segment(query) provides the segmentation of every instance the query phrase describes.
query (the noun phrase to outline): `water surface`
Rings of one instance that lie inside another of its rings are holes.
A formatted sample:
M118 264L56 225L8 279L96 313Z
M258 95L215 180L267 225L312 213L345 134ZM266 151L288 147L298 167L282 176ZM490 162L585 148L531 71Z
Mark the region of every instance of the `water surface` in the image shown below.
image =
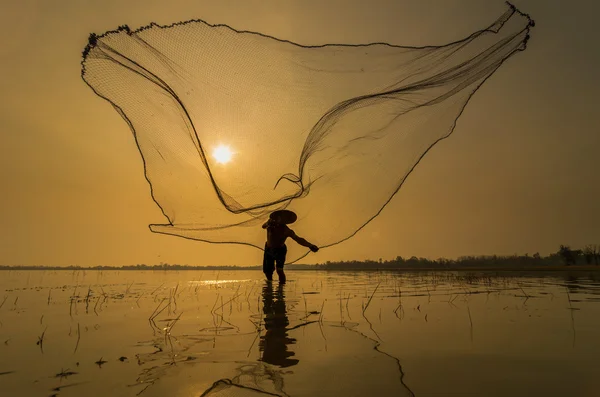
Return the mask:
M599 396L600 367L600 272L574 273L525 273L440 272L436 273L288 271L288 284L266 283L258 271L5 271L0 273L0 396L260 396L269 395L292 396Z

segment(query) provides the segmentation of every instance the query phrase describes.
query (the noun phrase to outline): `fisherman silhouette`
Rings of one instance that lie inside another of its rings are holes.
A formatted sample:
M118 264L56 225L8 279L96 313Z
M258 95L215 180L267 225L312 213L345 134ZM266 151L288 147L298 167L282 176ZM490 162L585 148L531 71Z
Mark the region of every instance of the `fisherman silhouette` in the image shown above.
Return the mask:
M308 247L311 251L316 252L320 249L317 246L298 236L286 225L294 222L297 217L294 212L287 210L281 210L271 213L269 220L262 225L262 228L267 230L267 240L265 245L263 261L263 271L266 276L267 280L271 281L273 273L276 269L280 283L285 283L286 277L283 268L284 267L287 250L285 242L288 237L292 239L302 246Z

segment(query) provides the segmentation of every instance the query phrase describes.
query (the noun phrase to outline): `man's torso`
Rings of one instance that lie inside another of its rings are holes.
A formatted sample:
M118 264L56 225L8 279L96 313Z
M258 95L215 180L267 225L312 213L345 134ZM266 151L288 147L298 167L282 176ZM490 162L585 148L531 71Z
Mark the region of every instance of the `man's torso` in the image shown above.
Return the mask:
M284 245L286 240L290 235L291 230L286 225L282 224L272 224L267 227L267 247L272 248L276 248L280 247Z

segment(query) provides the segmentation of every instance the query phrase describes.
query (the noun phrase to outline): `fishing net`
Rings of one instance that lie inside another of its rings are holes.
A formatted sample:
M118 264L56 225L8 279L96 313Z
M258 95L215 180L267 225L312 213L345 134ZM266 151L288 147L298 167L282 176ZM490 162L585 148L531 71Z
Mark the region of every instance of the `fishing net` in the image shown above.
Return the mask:
M420 160L436 143L450 135L466 104L477 89L510 56L525 49L533 21L511 5L492 25L458 41L439 46L405 47L385 43L305 46L254 32L242 32L225 25L211 25L198 19L166 26L152 24L132 32L127 26L99 35L92 34L83 54L82 77L95 93L110 102L130 126L143 159L145 174L151 188L151 196L165 215L166 223L149 225L152 231L208 242L246 244L262 249L265 237L261 225L272 211L285 208L297 212L296 232L322 248L337 244L351 237L383 211ZM305 247L290 247L288 261L293 261L309 252Z

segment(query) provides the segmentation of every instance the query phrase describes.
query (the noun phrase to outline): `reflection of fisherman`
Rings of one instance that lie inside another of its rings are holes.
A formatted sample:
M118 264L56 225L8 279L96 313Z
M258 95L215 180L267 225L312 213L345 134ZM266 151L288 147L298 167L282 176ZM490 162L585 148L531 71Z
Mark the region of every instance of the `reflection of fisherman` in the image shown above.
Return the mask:
M283 268L287 251L285 240L289 237L296 241L300 245L310 248L312 252L316 252L320 249L315 245L310 243L306 240L296 235L294 231L289 228L286 224L295 221L295 215L290 211L277 211L272 213L269 220L262 225L262 228L267 230L267 240L265 247L263 262L263 270L268 280L272 280L272 276L276 265L276 269L280 282L284 283L286 279ZM286 222L285 215L292 213L294 218L291 222Z
M288 345L295 344L296 340L287 336L287 327L289 323L287 315L283 289L283 285L280 283L277 289L276 299L274 299L273 286L268 282L263 289L263 311L265 315L264 319L266 331L265 335L260 337L259 348L262 354L261 361L282 367L288 367L298 364L299 360L290 358L296 354L292 351L288 351Z

